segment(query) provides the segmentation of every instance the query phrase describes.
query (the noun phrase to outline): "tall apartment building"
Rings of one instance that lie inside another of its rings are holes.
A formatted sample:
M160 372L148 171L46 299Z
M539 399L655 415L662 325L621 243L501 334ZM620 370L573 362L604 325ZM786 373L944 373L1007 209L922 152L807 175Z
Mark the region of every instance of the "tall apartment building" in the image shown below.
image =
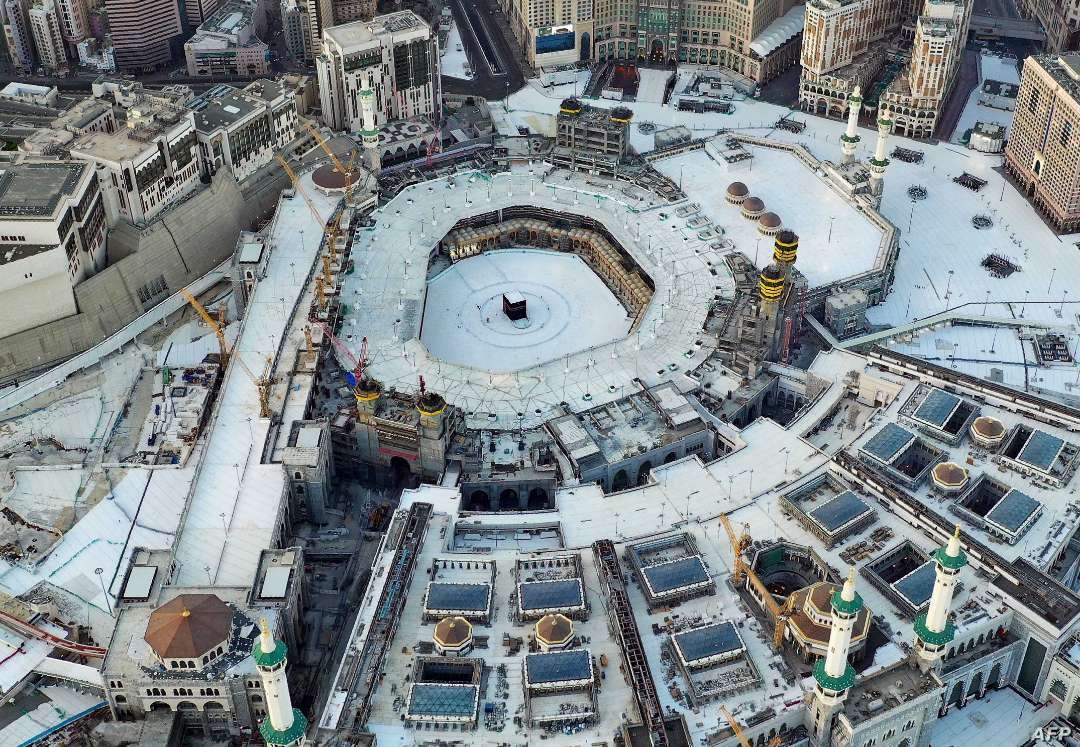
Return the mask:
M307 25L307 45L304 50L307 59L311 59L319 54L323 31L336 25L348 24L358 21L369 21L375 17L377 6L376 0L297 0L298 9Z
M48 73L65 72L69 66L61 28L60 13L55 0L36 0L28 12L31 31L40 66Z
M1028 57L1024 63L1016 108L1005 153L1005 166L1036 206L1058 230L1066 233L1080 230L1080 54L1059 55L1043 55Z
M942 107L956 80L967 36L971 13L970 0L926 0L916 23L911 58L901 75L892 81L881 96L881 102L892 114L892 132L918 138L931 137L934 132Z
M273 161L274 154L296 138L297 122L295 98L292 91L273 81L259 80L242 90L226 85L215 86L192 102L200 159L204 173L211 176L225 166L236 181L241 181Z
M0 170L0 307L7 311L0 315L0 338L76 313L77 309L73 286L103 268L105 263L106 222L98 180L94 169L87 163L62 161L30 162L6 164Z
M4 0L0 5L0 13L2 11L3 27L6 44L15 71L24 74L33 70L35 66L35 59L32 35L28 13L28 5L27 0Z
M194 30L209 19L227 0L185 0L184 5L184 16L182 20L186 30Z
M436 124L441 118L441 93L437 34L414 12L407 10L375 17L372 21L349 23L323 31L321 53L316 61L323 121L333 129L357 132L362 129L361 90L370 89L374 92L375 122L379 127L389 121L423 117Z
M314 55L312 51L310 28L308 22L306 4L300 0L281 0L280 5L283 38L289 55L292 59L303 60L312 59Z
M61 33L66 46L67 55L69 59L77 59L78 53L78 44L90 37L90 28L86 0L56 0L56 4L60 17Z
M803 8L800 0L502 0L517 41L530 64L535 67L595 58L601 60L635 60L725 67L752 81L765 82L798 60L798 41L803 25Z
M1074 0L1017 0L1017 6L1023 17L1036 19L1046 33L1045 52L1060 52L1077 49L1080 45L1080 4Z
M200 183L197 143L193 114L185 108L160 99L148 99L127 110L127 120L111 130L85 132L70 145L71 156L94 164L101 182L107 217L111 225L121 218L135 225L145 225L170 206L196 189Z
M255 0L230 0L199 26L192 37L183 44L188 76L256 76L268 74L270 69L269 59L270 47L258 37L265 31L264 14Z
M805 10L801 55L800 106L805 111L810 111L839 119L845 117L846 99L856 86L868 90L873 79L877 77L884 65L888 46L898 30L902 19L901 4L891 0L808 0Z
M117 68L123 70L147 70L162 67L170 62L179 45L182 28L178 0L104 0L109 22L110 33Z

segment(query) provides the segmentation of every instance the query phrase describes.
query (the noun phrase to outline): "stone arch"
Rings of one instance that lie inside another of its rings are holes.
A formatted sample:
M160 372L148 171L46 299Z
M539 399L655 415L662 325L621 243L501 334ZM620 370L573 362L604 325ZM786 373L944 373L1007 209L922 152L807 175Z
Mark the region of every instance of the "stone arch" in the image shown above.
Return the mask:
M194 711L199 710L195 703L188 701L182 701L177 704L177 711Z
M1074 700L1068 716L1068 719L1074 723L1080 720L1080 696L1074 699Z
M514 509L518 508L518 492L510 487L501 491L499 498L499 509Z
M946 703L946 706L957 705L961 703L964 695L964 685L963 681L957 681L952 689L949 697Z
M672 463L678 459L678 456L676 452L669 452L664 458L663 463L666 464Z
M637 485L643 485L647 482L650 473L652 469L652 465L650 461L647 460L641 464L638 471L637 480Z
M579 58L580 61L584 62L590 60L591 50L591 37L589 32L583 32L581 36Z
M981 671L975 673L970 682L968 689L969 695L973 695L978 698L982 695L983 687L983 672Z
M168 704L164 702L160 701L154 701L150 706L150 711L168 711L172 710Z
M1056 698L1064 703L1064 701L1067 695L1067 686L1061 679L1055 679L1052 683L1049 689L1049 695Z
M615 492L621 491L627 489L628 485L628 477L625 469L619 469L616 473L612 481L612 491Z
M1000 683L1002 671L1002 664L999 660L991 668L987 681L987 688L996 688L1000 687Z
M542 509L548 507L548 493L545 489L537 487L530 490L528 494L528 508L533 509Z
M483 490L475 490L470 494L469 507L471 510L484 511L491 511L491 499L487 492Z
M223 704L216 701L207 701L204 705L203 709L206 711L222 711L226 709Z
M402 457L395 456L390 459L390 468L394 480L395 486L400 486L407 482L411 476L411 468L408 461Z
M912 747L912 744L910 738L905 738L899 743L898 747Z

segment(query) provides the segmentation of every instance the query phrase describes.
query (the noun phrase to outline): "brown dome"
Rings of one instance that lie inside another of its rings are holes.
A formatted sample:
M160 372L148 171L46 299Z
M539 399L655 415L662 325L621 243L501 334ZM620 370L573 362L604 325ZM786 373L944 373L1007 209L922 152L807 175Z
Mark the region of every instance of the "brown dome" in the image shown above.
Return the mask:
M991 416L979 416L972 424L972 429L981 437L988 439L994 439L1000 437L1004 434L1005 428L1001 421Z
M726 191L728 195L736 197L743 197L749 194L748 188L743 182L736 181L729 184Z
M234 615L233 610L214 594L183 594L166 603L151 613L144 639L161 659L196 659L230 638L232 622Z
M537 639L549 644L560 644L568 641L573 634L573 622L563 614L548 614L541 618L535 625L535 631Z
M760 212L764 210L765 206L762 200L755 196L751 196L744 201L742 206L744 212Z
M967 470L957 463L948 461L937 464L933 469L933 477L935 482L943 486L950 487L957 487L961 486L967 482L968 476Z
M455 616L444 618L437 623L434 633L434 638L441 646L449 648L457 648L472 638L472 625L463 617Z
M773 212L765 212L759 219L760 224L768 228L777 228L783 224L779 216Z

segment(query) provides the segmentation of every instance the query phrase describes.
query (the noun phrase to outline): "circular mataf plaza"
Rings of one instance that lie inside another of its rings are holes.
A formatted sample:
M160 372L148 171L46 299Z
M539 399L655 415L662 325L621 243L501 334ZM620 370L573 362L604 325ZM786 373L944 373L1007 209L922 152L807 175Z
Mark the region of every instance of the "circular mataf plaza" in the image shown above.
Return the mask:
M646 188L626 182L561 171L545 180L541 174L523 170L491 176L475 172L413 185L371 215L372 224L356 233L351 254L355 266L344 282L341 298L347 309L339 337L355 354L368 337L368 374L388 389L415 393L421 381L464 411L471 426L501 428L537 425L567 410L581 411L670 380L684 390L698 385L688 375L714 351L715 341L701 331L715 301L735 295L735 281L722 256L730 250L721 244L721 235L683 202L674 205Z

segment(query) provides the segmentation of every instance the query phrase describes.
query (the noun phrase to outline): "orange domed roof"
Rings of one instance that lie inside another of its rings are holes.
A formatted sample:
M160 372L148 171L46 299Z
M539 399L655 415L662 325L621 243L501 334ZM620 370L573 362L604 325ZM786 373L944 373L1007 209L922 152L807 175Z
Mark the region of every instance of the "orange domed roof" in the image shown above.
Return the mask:
M763 201L759 198L755 196L751 196L746 199L742 206L744 211L749 212L759 212L764 210L765 206Z
M445 647L453 648L461 645L470 640L472 636L472 625L464 617L453 616L444 618L437 623L433 637L435 641Z
M556 613L545 615L535 624L535 632L537 639L549 644L559 644L567 641L573 636L573 622L564 615Z
M727 190L727 194L736 197L742 197L748 195L749 191L747 186L743 182L736 181L728 185Z

